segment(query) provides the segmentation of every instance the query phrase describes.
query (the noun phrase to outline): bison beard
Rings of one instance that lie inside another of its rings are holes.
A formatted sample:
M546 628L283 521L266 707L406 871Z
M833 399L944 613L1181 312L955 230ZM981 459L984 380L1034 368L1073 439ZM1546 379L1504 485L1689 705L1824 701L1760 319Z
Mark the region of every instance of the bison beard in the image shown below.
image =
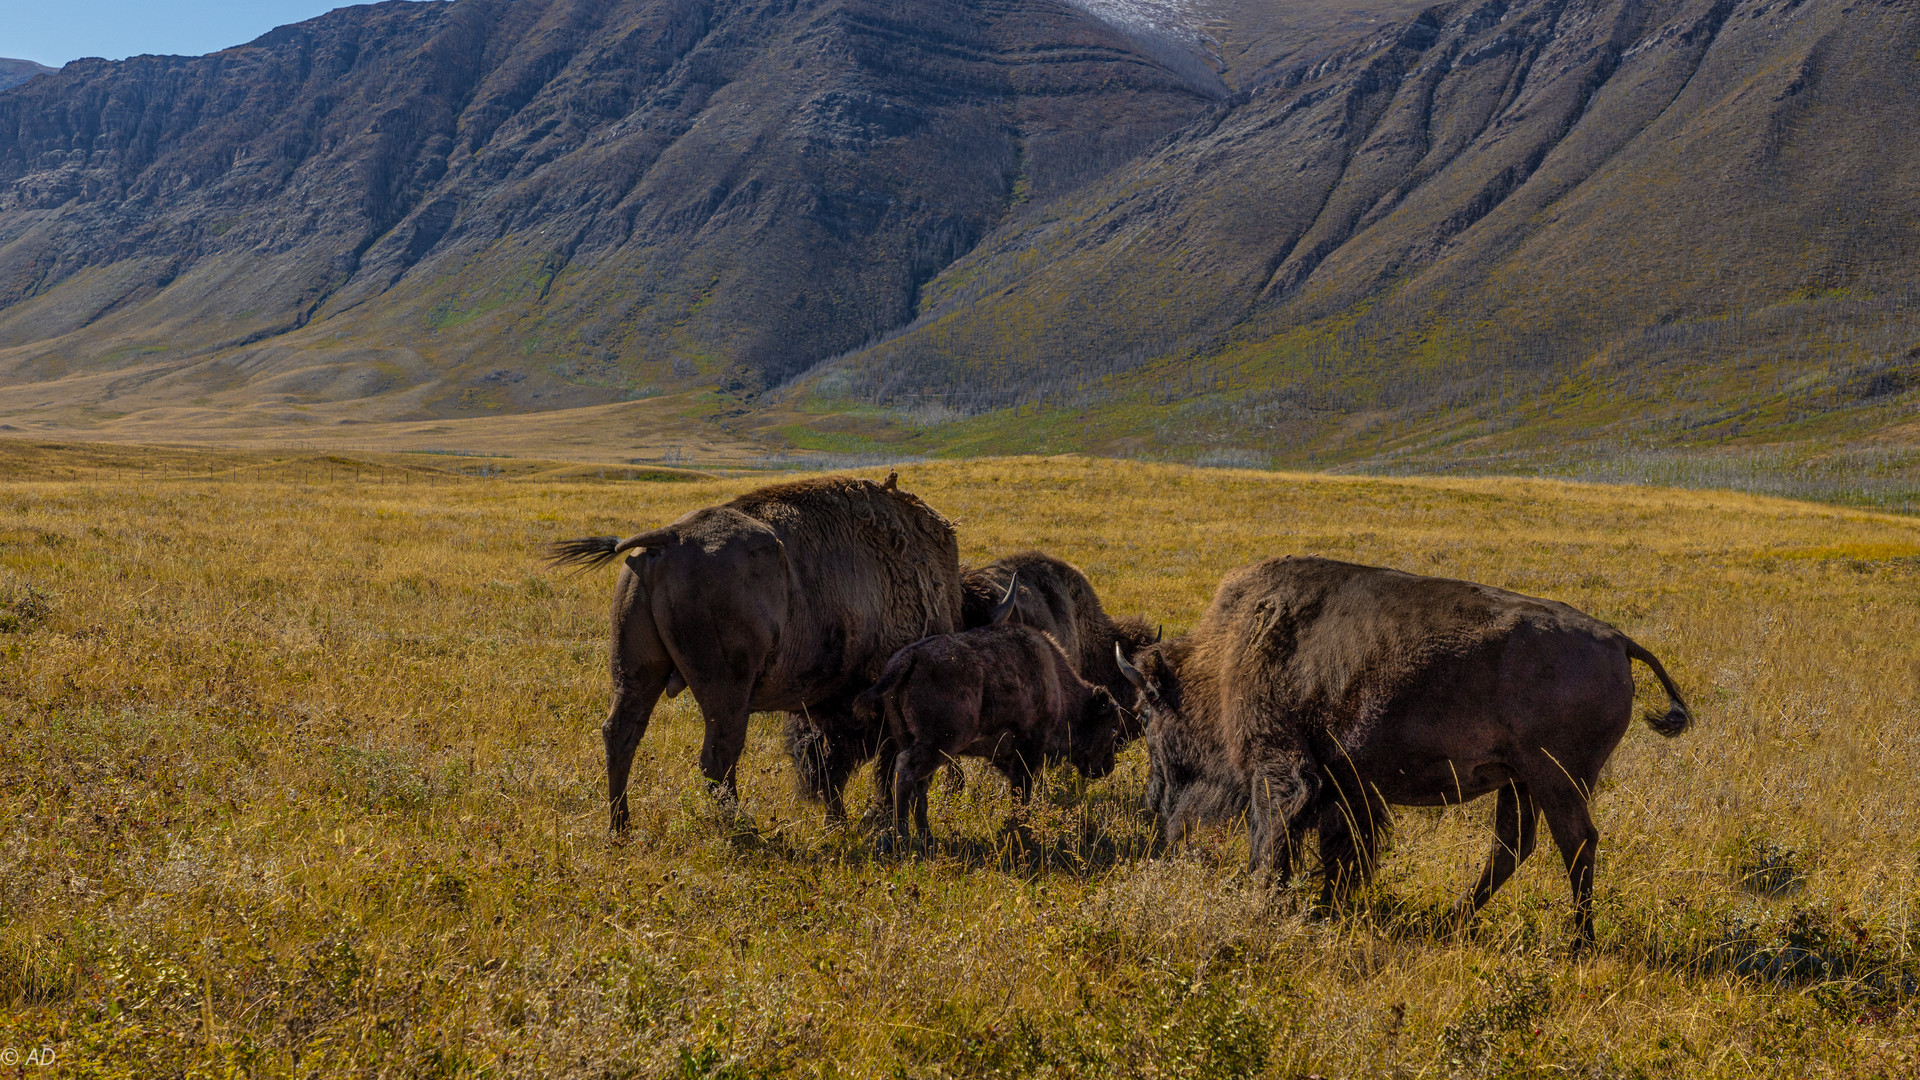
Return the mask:
M1530 853L1542 813L1567 865L1580 941L1591 941L1593 870L1598 835L1587 807L1599 773L1632 720L1632 659L1647 663L1670 697L1666 713L1648 715L1647 724L1666 737L1684 732L1692 717L1658 659L1619 631L1566 605L1480 585L1313 558L1282 558L1229 573L1194 633L1142 651L1137 666L1121 661L1151 718L1149 795L1170 844L1198 821L1247 813L1253 868L1288 878L1295 849L1309 828L1319 831L1325 905L1332 906L1370 875L1388 825L1387 804L1442 806L1497 791L1495 844L1476 885L1454 908L1455 921L1467 922Z
M633 755L661 693L690 688L707 724L700 764L718 795L731 798L750 711L788 711L789 743L804 791L826 800L829 820L843 818L842 790L853 770L880 751L884 733L851 717L852 698L876 679L894 651L931 633L947 633L960 626L961 608L957 545L951 524L917 498L898 489L891 475L885 485L846 478L821 478L763 488L625 540L605 537L566 541L551 547L551 565L593 567L627 556L615 583L610 653L614 700L604 726L611 827L621 833L628 825L626 790Z

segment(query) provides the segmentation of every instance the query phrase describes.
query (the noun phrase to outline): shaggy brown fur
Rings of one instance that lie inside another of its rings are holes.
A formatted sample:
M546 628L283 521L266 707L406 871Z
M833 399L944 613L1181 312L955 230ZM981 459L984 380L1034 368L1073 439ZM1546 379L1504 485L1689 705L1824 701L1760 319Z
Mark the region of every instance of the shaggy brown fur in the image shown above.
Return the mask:
M1487 901L1533 848L1536 813L1543 813L1567 864L1581 939L1590 939L1592 878L1598 834L1586 806L1602 767L1630 724L1634 690L1629 660L1646 662L1669 694L1670 709L1647 718L1654 730L1671 737L1687 729L1691 715L1657 659L1619 631L1564 604L1481 585L1313 558L1280 558L1229 573L1194 633L1142 651L1134 676L1151 717L1149 798L1171 843L1200 819L1248 813L1253 866L1287 877L1294 846L1309 827L1319 829L1327 904L1370 873L1387 820L1386 804L1439 805L1499 792L1493 851L1474 889L1455 908L1462 922Z
M1113 768L1122 712L1106 689L1082 680L1053 638L1028 626L997 625L938 636L904 647L889 662L879 681L855 700L855 716L885 723L892 744L900 748L893 770L893 821L896 834L905 838L910 807L920 833L929 834L926 783L942 764L958 756L984 757L1009 778L1016 802L1026 802L1036 767L1066 760L1088 777L1106 776Z
M1017 576L1018 586L1011 622L1041 630L1054 638L1082 678L1106 688L1116 701L1131 702L1134 690L1120 670L1115 651L1116 643L1122 656L1130 658L1140 649L1156 640L1158 634L1138 617L1110 618L1086 575L1072 564L1042 552L1031 550L1006 556L985 565L962 570L964 624L969 628L986 625L991 611ZM1143 733L1143 725L1128 711L1121 735L1122 745Z
M961 599L956 539L950 523L917 498L887 484L830 476L762 488L625 540L603 537L563 542L552 549L553 565L598 566L629 552L614 589L611 659L615 698L604 728L612 827L627 827L626 784L634 752L659 695L690 687L707 723L701 766L720 794L731 795L750 711L788 711L790 747L804 787L827 802L829 818L843 817L842 789L854 768L880 751L885 732L859 725L851 716L851 700L879 676L889 657L905 644L960 627Z

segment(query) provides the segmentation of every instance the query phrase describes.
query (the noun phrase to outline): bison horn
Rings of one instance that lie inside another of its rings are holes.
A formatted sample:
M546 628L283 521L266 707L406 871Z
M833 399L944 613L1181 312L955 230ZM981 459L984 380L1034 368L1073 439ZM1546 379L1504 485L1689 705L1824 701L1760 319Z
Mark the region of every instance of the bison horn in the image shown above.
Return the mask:
M1158 643L1162 640L1164 631L1164 623L1156 627L1156 635L1154 639L1154 643Z
M1147 693L1151 696L1153 692L1149 687L1143 674L1135 666L1130 663L1121 648L1120 644L1115 642L1115 656L1120 670L1127 680L1139 690Z
M991 625L1000 625L1007 622L1013 611L1015 606L1017 586L1017 571L1011 578L1002 599L993 610L991 618Z

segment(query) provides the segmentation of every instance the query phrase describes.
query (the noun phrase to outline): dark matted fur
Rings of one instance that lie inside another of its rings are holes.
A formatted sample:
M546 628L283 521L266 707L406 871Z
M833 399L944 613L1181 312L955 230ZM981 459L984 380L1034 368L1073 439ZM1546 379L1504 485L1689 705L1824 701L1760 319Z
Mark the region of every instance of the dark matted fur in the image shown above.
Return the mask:
M627 824L625 789L632 756L659 695L690 687L709 725L700 760L708 778L729 794L750 711L787 711L790 747L805 790L828 801L829 816L841 816L840 793L853 770L880 750L884 733L859 726L851 717L851 699L875 680L896 650L927 635L959 630L962 611L957 546L951 523L889 479L886 484L828 476L762 488L629 539L592 538L555 544L551 552L554 565L596 566L627 555L614 589L611 654L615 699L605 727L612 822L617 831Z
M910 808L921 832L927 834L926 783L943 764L961 756L984 757L1009 778L1016 801L1025 802L1036 768L1066 760L1087 777L1102 777L1113 770L1122 712L1106 688L1082 680L1053 637L1031 627L1007 624L936 636L908 645L893 656L879 680L855 700L854 713L868 725L883 724L899 753L893 767L893 819L896 833L904 837Z
M1133 689L1117 665L1115 645L1129 658L1157 637L1145 621L1135 617L1110 618L1085 573L1068 562L1034 549L1003 557L980 567L962 570L963 622L968 629L988 625L993 609L1017 575L1015 606L1010 621L1043 631L1055 639L1083 679L1104 687L1120 702L1132 701ZM1122 745L1141 734L1142 727L1130 712L1121 733Z
M1616 629L1561 603L1481 585L1315 558L1288 557L1247 566L1228 574L1195 632L1141 651L1134 674L1151 717L1149 798L1171 843L1196 821L1247 812L1254 867L1288 874L1292 848L1307 828L1319 829L1327 903L1369 873L1387 822L1385 804L1438 805L1499 792L1494 850L1476 888L1455 911L1463 920L1484 903L1532 848L1536 812L1543 812L1569 866L1580 933L1589 938L1595 828L1585 805L1606 760L1630 724L1634 691L1630 660L1646 662L1669 695L1669 710L1647 716L1650 727L1670 737L1688 728L1689 711L1657 659Z

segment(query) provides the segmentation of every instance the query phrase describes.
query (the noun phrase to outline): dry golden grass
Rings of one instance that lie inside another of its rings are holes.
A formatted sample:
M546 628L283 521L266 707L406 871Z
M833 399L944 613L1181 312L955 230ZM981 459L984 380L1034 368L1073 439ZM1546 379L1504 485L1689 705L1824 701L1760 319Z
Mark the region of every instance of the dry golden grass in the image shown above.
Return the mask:
M1671 742L1635 725L1595 800L1603 838L1596 952L1568 954L1567 888L1550 848L1521 870L1466 940L1434 936L1430 920L1467 883L1489 840L1490 804L1399 814L1399 837L1362 912L1333 921L1310 918L1303 888L1269 894L1240 873L1245 841L1223 828L1182 853L1153 853L1140 747L1098 784L1056 777L1021 831L1005 829L1005 786L974 768L963 793L934 793L935 848L912 857L884 857L861 829L828 830L793 790L771 718L759 718L743 767L743 819L718 815L696 772L699 725L687 695L659 709L636 768L633 840L609 844L600 789L605 575L553 578L536 561L550 539L640 530L760 482L622 483L466 477L393 467L153 457L149 469L57 469L60 454L0 441L0 1046L55 1048L60 1076L1640 1076L1913 1075L1919 766L1920 520L1741 496L1508 480L1381 480L1194 470L1072 458L989 460L905 468L900 481L955 519L968 560L1038 545L1085 567L1113 610L1189 626L1224 570L1268 554L1309 552L1479 580L1567 600L1622 626L1663 657L1695 704L1699 726Z

